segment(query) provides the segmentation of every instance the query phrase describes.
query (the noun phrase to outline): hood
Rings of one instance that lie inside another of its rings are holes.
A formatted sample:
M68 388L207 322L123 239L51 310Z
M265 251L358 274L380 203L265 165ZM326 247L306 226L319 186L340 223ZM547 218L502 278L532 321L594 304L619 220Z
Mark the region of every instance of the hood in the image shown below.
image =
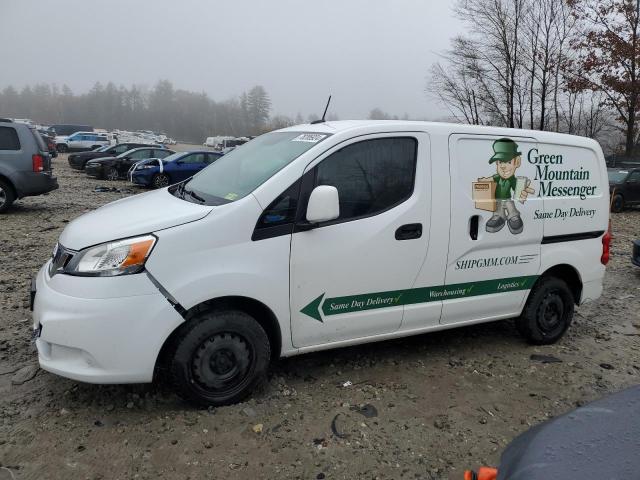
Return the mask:
M91 158L88 163L99 163L107 161L112 161L116 159L116 157L111 156L107 156L105 157L101 157Z
M165 188L125 198L108 204L89 213L83 215L74 220L65 228L60 237L60 243L66 248L77 250L105 242L154 232L198 220L206 216L215 207L201 205L182 200L173 196Z

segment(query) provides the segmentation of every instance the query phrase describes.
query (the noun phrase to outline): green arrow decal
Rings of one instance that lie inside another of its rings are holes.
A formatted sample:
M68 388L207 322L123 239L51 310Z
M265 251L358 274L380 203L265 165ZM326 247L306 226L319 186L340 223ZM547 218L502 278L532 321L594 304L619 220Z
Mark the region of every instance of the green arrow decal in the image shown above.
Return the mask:
M321 322L323 322L320 312L320 305L325 294L324 293L318 297L302 309L301 313L305 314Z
M448 285L427 287L356 295L328 298L323 301L324 293L318 297L302 309L300 312L323 323L321 312L326 316L348 313L366 310L438 301L443 301L460 298L531 289L538 276L525 276Z

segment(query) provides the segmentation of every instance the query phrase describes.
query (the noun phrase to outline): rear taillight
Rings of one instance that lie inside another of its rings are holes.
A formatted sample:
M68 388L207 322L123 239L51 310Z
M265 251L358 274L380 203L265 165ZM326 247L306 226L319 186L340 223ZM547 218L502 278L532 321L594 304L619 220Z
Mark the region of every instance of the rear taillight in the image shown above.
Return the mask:
M609 261L610 257L610 246L612 238L610 222L608 228L602 239L602 245L603 245L601 258L601 262L603 265L607 265Z
M36 154L32 156L32 160L33 172L40 172L44 171L44 160L43 156L39 154Z

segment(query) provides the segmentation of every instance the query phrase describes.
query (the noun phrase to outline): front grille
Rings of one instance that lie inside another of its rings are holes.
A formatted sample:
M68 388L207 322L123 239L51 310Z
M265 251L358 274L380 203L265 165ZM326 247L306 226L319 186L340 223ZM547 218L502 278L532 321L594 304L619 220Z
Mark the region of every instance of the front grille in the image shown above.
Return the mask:
M49 275L53 276L58 273L61 273L76 253L75 251L67 249L58 243L53 253L52 260L49 269Z

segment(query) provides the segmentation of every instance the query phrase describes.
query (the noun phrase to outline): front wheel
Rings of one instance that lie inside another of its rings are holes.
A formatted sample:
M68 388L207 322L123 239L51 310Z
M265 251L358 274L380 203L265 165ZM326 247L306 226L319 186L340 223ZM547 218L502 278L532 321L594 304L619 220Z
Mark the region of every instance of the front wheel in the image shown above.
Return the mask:
M566 283L562 280L554 277L548 277L540 280L531 292L529 298L521 316L516 321L516 327L529 343L537 345L552 344L559 340L570 326L574 312L574 300L573 295Z
M155 174L153 178L151 183L152 187L157 189L162 188L169 186L170 182L169 175L157 173L159 174Z
M186 401L205 406L219 406L235 403L245 398L264 381L270 360L271 351L267 334L259 323L251 316L241 311L233 310L207 311L198 314L186 323L178 334L169 353L171 381L178 392Z
M624 207L624 197L620 194L616 194L613 198L611 204L611 211L615 213L618 213L622 211Z
M110 167L107 172L106 175L106 179L111 181L115 181L119 179L119 175L118 170L114 167Z

